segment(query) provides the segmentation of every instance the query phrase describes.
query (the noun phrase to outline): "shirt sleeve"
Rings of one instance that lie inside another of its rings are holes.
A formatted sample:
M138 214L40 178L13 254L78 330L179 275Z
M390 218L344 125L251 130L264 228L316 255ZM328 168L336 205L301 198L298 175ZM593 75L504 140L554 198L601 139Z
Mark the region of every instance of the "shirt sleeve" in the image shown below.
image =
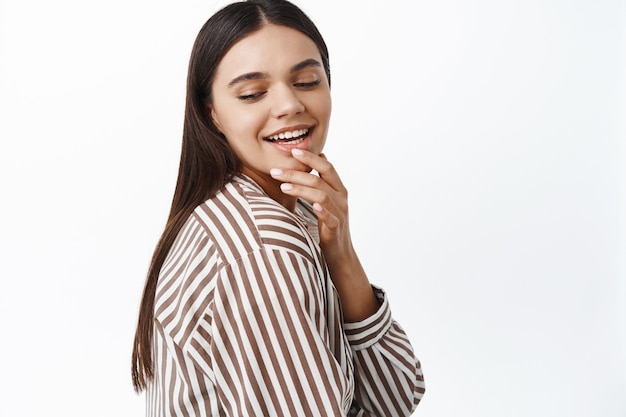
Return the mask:
M356 383L354 400L349 415L356 417L410 416L426 391L421 366L403 329L392 318L388 301L382 289L373 287L381 306L375 314L362 321L344 325L346 335L353 351Z
M325 304L324 295L310 278L317 276L313 264L298 253L260 248L221 271L214 293L214 301L193 343L192 356L207 359L207 371L213 381L223 416L314 416L345 417L351 405L352 391L350 382L328 348L326 325L323 309Z

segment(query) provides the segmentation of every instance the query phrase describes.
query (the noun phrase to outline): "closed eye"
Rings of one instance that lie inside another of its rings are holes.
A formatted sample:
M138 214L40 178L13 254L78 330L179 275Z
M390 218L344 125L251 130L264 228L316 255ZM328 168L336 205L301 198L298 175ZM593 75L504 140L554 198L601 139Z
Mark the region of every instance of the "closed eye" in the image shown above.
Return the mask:
M315 80L317 81L307 82L299 82L294 84L295 87L302 88L311 88L319 85L321 81L322 80Z
M263 92L259 92L255 93L242 95L238 96L238 99L244 101L248 101L255 100L263 96L266 92L264 90Z

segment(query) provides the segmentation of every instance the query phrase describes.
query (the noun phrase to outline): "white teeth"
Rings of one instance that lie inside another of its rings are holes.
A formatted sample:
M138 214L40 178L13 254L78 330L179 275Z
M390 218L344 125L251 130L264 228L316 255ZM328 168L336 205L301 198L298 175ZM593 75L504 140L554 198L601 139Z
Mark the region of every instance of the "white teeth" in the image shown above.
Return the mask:
M271 136L267 138L268 140L273 141L287 139L298 138L302 136L304 136L308 133L308 129L298 129L300 130L289 131L280 133L276 135ZM293 142L287 142L290 144Z
M300 139L295 139L291 141L287 142L283 142L283 144L288 145L295 145L300 143L304 141L304 138L298 138Z

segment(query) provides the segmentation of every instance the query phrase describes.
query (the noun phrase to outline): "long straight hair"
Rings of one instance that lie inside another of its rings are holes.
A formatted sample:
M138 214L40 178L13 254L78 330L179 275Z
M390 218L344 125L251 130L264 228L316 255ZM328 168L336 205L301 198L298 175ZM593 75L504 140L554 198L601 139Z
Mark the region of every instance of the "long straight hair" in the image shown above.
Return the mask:
M132 379L134 390L141 392L154 377L152 345L155 297L159 273L175 239L194 209L222 189L240 170L240 162L222 134L218 130L211 119L209 110L212 103L211 89L217 67L223 57L234 44L246 36L261 29L266 23L290 27L308 36L318 47L329 82L330 74L328 52L325 42L313 22L296 6L286 0L250 0L230 4L217 12L203 25L194 43L191 54L188 72L181 155L176 186L167 223L154 252L148 272L142 298L132 352Z

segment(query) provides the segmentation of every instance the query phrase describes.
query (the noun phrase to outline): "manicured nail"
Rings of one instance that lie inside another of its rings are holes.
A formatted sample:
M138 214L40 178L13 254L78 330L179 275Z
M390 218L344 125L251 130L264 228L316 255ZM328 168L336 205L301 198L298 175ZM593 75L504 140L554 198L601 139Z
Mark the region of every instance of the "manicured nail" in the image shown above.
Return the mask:
M293 186L291 184L287 183L284 183L280 185L281 190L286 191L292 190Z
M314 210L319 211L317 212L322 212L323 208L322 207L319 203L314 203L313 206Z
M279 176L283 174L283 171L280 169L276 168L272 168L270 171L271 176Z
M293 149L292 150L292 155L297 156L301 156L305 153L300 149L295 148Z

